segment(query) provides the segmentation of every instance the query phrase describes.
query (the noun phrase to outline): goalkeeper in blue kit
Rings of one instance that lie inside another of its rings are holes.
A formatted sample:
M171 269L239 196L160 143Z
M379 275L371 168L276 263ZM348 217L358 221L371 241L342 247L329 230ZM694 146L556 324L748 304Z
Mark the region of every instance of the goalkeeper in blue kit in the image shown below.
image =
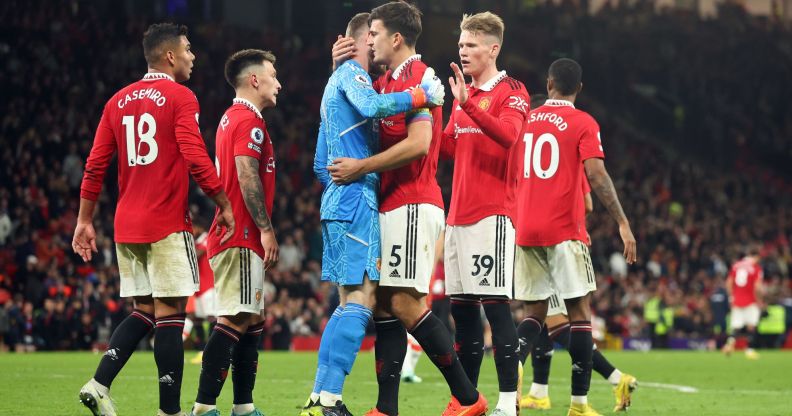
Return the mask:
M341 302L327 323L321 339L314 388L300 415L305 416L338 415L351 415L342 401L343 384L352 367L372 314L371 298L379 278L377 263L380 258L380 232L377 193L380 179L376 173L371 173L348 185L338 185L331 180L327 167L330 162L339 157L347 157L361 159L374 155L378 149L378 136L375 132L373 118L381 118L418 108L439 106L443 104L444 87L431 68L427 70L420 86L408 91L381 95L374 91L368 71L371 64L366 39L368 32L368 13L360 13L352 18L347 27L347 36L355 38L358 53L339 66L330 78L325 88L321 104L321 120L314 164L314 172L324 187L320 209L323 243L322 280L338 284Z

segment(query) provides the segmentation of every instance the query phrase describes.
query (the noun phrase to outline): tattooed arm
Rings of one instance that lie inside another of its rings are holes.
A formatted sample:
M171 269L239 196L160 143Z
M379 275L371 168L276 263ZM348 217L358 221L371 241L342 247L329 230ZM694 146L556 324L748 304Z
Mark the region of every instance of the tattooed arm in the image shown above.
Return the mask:
M591 188L606 208L614 220L618 223L620 234L625 246L624 251L624 255L628 264L633 264L636 260L636 241L631 230L629 222L620 203L613 183L604 165L604 161L599 158L590 158L584 161L584 166Z
M253 157L247 156L236 156L235 161L238 179L240 185L242 196L248 211L261 234L261 243L264 249L264 259L265 267L269 268L278 261L279 249L270 218L266 210L265 197L264 191L259 172L259 161Z

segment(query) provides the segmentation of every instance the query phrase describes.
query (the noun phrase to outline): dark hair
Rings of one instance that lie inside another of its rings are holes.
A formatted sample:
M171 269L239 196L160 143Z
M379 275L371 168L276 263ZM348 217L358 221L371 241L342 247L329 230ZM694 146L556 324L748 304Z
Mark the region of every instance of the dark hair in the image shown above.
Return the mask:
M421 20L421 13L417 7L405 2L394 1L377 7L372 10L368 20L369 26L373 20L381 20L390 35L399 32L404 39L406 45L411 47L415 45L422 31Z
M531 94L530 97L530 108L533 109L537 108L541 106L545 103L548 98L548 96L544 94L540 94L536 93L538 94Z
M362 29L368 29L369 23L369 19L370 13L363 12L365 13L359 13L352 17L348 23L346 31L346 35L354 38L358 32Z
M157 63L163 52L161 48L165 44L174 42L178 43L181 36L187 36L188 30L187 26L183 25L179 25L172 23L159 23L150 25L144 33L142 42L145 59L149 65Z
M555 88L558 92L565 96L573 95L577 92L582 80L582 69L576 61L566 58L562 58L553 62L550 66L548 73L549 78L553 79Z
M271 62L274 65L276 58L272 52L258 49L244 49L233 54L226 60L224 73L226 80L233 88L237 88L238 79L240 75L247 67L255 65L260 65L265 61Z

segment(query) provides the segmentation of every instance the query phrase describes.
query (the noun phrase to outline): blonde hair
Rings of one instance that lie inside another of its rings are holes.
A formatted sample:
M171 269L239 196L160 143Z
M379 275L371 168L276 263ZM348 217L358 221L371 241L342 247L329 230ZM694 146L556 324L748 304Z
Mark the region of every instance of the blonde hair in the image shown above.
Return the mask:
M498 41L499 45L503 43L503 35L505 27L502 19L497 15L488 11L469 15L464 13L460 26L460 30L470 32L474 34L482 34L494 36Z

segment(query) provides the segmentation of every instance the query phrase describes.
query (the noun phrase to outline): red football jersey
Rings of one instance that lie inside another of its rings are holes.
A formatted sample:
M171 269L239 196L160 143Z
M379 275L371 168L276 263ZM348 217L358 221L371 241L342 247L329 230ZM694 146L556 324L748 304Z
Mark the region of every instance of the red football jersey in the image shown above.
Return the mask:
M119 195L115 217L115 241L121 243L149 243L158 241L175 232L192 230L188 209L188 170L205 193L211 197L221 192L221 186L214 170L199 130L199 104L194 94L188 88L177 83L168 75L160 73L147 73L143 79L120 90L106 103L86 165L81 188L81 198L97 201L106 170L114 153L118 150L118 173Z
M447 222L450 226L472 224L492 215L506 215L512 218L513 210L510 206L509 184L511 176L509 172L510 154L522 129L529 107L530 99L527 91L522 83L507 76L505 71L501 71L498 75L478 88L467 85L469 98L461 107L455 99L450 117L444 132L444 154L454 158L454 169L451 200Z
M380 212L387 212L407 204L427 203L443 208L444 206L440 188L436 179L440 143L442 139L442 111L441 106L431 109L432 141L427 155L399 168L382 172L380 176ZM420 55L413 55L400 65L393 71L388 71L374 82L373 88L381 93L402 92L419 84L428 66L420 60ZM381 119L379 124L380 138L380 151L384 151L407 137L407 127L412 121L425 120L421 113L410 112L398 114Z
M243 247L251 249L263 258L264 251L260 241L260 232L248 210L242 195L236 168L235 156L249 156L259 160L259 171L265 195L265 203L267 212L271 219L275 184L275 162L273 145L262 116L257 108L247 100L237 98L221 119L216 135L216 160L218 175L232 205L236 227L235 233L224 245L220 245L221 236L216 235L217 222L215 217L209 233L208 244L210 258L229 247Z
M517 218L516 242L522 246L551 246L569 240L587 241L587 233L585 225L585 208L581 182L584 178L582 162L591 158L604 158L598 123L589 114L575 108L571 102L559 100L548 100L544 105L530 112L523 133L514 150L517 155L522 155L522 163L518 163Z
M195 294L195 296L200 296L208 290L214 287L214 283L213 272L210 266L208 252L208 244L207 246L208 237L208 233L203 233L195 240L199 273L200 284L199 285L199 289Z
M763 271L760 265L751 258L745 258L735 262L729 273L728 278L732 285L732 293L733 299L731 304L735 307L745 307L757 302L755 291L757 283L763 279Z

